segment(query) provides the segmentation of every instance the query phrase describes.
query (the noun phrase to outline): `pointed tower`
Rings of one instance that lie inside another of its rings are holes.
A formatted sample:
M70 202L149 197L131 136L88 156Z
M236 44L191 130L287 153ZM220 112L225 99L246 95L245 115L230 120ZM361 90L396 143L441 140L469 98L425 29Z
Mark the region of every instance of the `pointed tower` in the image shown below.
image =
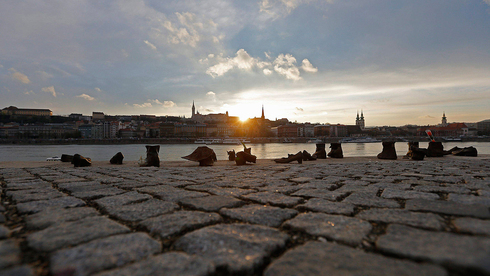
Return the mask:
M261 119L264 120L265 120L264 107L264 105L262 105L262 112Z
M365 121L363 113L363 110L361 110L360 125L361 129L364 130L365 126Z
M447 120L445 113L444 111L443 114L441 125L444 127L448 125Z
M194 102L193 100L192 110L192 114L191 118L194 118L196 113L195 112L195 107Z

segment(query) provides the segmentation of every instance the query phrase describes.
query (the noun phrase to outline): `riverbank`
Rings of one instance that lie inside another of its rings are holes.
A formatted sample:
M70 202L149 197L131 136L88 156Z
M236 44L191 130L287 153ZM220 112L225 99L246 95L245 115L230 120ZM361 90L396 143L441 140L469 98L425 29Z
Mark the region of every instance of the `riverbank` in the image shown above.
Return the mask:
M164 271L171 275L342 275L455 275L490 275L490 155L475 157L446 156L441 158L427 158L423 161L395 160L380 160L373 157L350 157L280 165L264 159L248 166L236 166L234 162L220 161L211 167L201 167L191 161L163 162L161 167L140 168L130 161L121 166L96 161L91 167L75 168L69 163L37 162L38 166L27 167L30 162L11 163L17 166L0 168L1 199L0 206L0 275L156 275Z

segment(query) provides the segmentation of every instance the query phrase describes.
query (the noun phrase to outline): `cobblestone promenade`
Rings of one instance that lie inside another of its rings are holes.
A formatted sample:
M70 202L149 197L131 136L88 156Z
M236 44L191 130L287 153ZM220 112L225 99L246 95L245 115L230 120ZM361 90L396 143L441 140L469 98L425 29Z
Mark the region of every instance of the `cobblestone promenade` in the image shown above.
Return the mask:
M244 166L227 165L208 167L190 166L150 168L107 166L76 168L69 166L52 166L32 168L0 168L2 193L0 209L0 275L213 275L490 275L490 158L443 157L418 162L405 160L391 161L362 160L354 162L326 160L280 165L266 159L260 164Z

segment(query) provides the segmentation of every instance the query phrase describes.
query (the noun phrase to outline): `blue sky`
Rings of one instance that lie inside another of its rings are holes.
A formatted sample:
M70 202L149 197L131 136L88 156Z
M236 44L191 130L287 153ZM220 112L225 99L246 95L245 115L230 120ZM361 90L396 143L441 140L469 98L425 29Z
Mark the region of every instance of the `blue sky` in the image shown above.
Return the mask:
M3 108L11 105L27 108L49 108L56 114L82 113L88 115L97 110L112 115L123 114L190 115L193 99L202 114L228 111L230 115L249 117L260 116L262 104L268 119L288 117L291 121L354 124L357 111L364 110L367 126L418 124L438 124L444 111L450 122L474 122L490 118L490 0L269 0L247 1L217 0L139 1L25 1L0 1L0 101Z

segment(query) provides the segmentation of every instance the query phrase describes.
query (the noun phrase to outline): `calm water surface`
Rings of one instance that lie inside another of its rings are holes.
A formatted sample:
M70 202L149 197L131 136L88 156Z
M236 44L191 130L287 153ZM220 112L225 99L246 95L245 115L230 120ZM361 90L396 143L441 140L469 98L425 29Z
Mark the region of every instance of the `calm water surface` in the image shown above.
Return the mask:
M5 161L45 161L47 157L60 156L63 154L68 154L72 155L78 153L95 161L108 161L115 154L120 151L124 154L126 161L137 161L141 157L145 158L146 154L146 149L144 144L129 144L127 145L0 145L0 162ZM309 143L268 143L266 144L247 144L247 147L252 147L252 154L256 155L258 159L271 159L275 158L286 157L288 153L294 153L305 150L312 154L316 148L315 144ZM195 144L162 144L159 156L162 161L171 161L184 160L180 158L191 153L198 147L203 145ZM342 143L344 157L375 156L383 149L381 143ZM479 154L490 154L490 142L449 142L443 143L445 149L449 149L455 146L462 147L473 146L477 148ZM214 150L217 156L218 160L227 160L227 152L234 149L237 152L243 150L243 146L239 145L206 145ZM402 156L406 154L408 147L405 142L399 142L395 144L398 156ZM420 147L426 148L428 143L421 142ZM327 153L329 144L327 142Z

